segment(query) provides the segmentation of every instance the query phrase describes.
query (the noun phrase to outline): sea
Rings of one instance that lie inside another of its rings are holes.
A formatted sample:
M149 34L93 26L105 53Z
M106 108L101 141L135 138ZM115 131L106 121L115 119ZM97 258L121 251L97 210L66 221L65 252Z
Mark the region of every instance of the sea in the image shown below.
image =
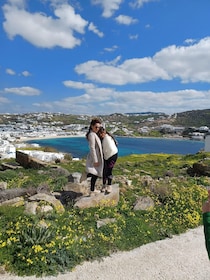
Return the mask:
M200 151L204 149L204 141L188 140L177 139L155 138L145 138L123 137L116 137L117 143L118 141L119 156L125 156L133 154L152 154L156 153L173 154L179 154L183 155L190 154L195 154ZM42 139L30 140L26 142L30 143L34 143L38 144L43 147L51 147L55 148L58 152L69 153L74 158L82 158L86 157L89 151L88 142L85 137L68 137L62 138Z

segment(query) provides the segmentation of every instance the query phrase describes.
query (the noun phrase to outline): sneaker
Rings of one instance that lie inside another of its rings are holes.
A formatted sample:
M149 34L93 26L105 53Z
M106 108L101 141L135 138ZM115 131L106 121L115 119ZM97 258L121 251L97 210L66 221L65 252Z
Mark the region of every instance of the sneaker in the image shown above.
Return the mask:
M103 185L101 189L101 191L103 194L106 190L106 185Z
M92 196L96 196L96 195L101 193L101 191L99 190L95 190L90 192L90 198Z
M112 186L110 185L108 185L106 189L106 193L108 194L111 193L112 190Z

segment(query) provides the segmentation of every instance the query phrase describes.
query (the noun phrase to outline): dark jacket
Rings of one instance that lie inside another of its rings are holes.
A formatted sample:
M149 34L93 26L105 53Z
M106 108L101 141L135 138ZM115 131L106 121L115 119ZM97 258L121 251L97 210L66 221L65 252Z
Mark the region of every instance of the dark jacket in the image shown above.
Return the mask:
M207 213L203 213L203 219L204 231L205 241L206 247L208 254L209 260L210 258L210 212L205 212Z

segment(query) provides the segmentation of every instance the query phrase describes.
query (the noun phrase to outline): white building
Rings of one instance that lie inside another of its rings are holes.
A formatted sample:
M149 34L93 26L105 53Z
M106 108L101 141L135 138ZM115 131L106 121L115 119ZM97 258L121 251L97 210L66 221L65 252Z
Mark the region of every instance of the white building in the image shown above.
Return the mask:
M204 151L206 152L210 152L210 134L206 134L205 139Z

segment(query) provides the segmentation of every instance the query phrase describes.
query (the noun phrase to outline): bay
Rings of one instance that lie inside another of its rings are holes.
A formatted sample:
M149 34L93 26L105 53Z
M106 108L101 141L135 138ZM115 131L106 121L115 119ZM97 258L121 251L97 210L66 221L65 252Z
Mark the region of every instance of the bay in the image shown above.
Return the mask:
M119 156L124 156L132 154L146 154L155 153L178 154L183 154L181 155L190 154L194 154L204 149L204 141L185 140L179 139L153 138L143 138L121 137L116 137L118 144L119 152ZM63 138L39 139L26 141L29 143L36 143L44 147L51 147L55 148L59 152L69 153L75 158L82 158L86 157L89 150L88 143L85 137L67 137Z

